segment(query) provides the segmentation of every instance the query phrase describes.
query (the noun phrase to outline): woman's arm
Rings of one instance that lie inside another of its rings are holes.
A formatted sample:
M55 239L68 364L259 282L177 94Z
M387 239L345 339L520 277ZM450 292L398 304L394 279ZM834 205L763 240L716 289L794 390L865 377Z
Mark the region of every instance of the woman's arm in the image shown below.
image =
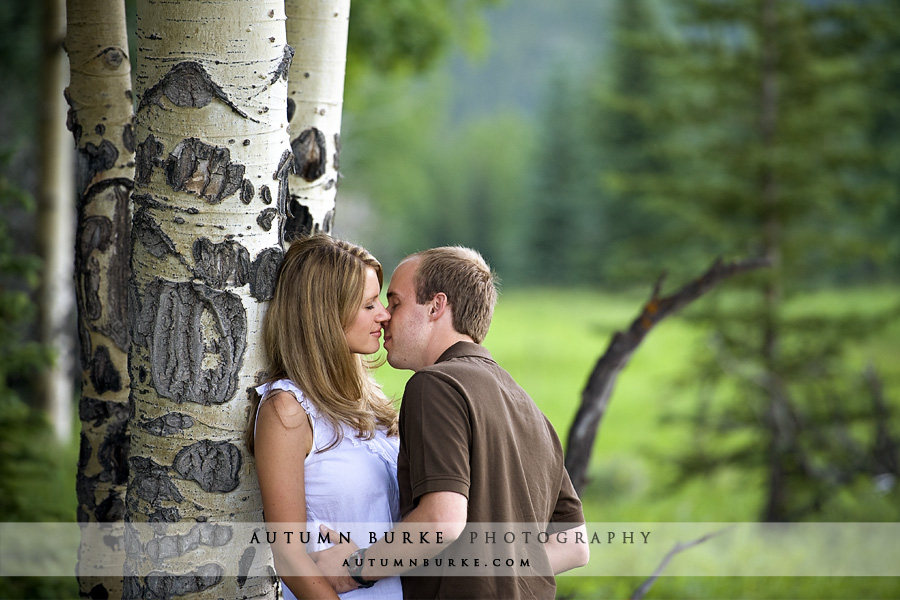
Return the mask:
M313 435L308 416L292 394L282 391L267 399L260 408L256 425L255 454L258 477L266 521L273 530L280 531L286 530L297 531L306 529L306 511L304 477L304 459L312 449ZM296 539L291 543L285 543L284 536L277 536L276 543L272 545L276 571L297 598L338 598L333 590L307 553L305 546Z

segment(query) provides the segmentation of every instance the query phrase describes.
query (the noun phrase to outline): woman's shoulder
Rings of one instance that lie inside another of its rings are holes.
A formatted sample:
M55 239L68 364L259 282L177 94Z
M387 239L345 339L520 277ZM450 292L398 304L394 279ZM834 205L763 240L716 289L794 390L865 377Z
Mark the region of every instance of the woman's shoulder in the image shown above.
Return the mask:
M293 381L286 379L279 379L259 386L255 389L263 401L267 401L270 397L272 401L278 399L277 403L278 407L292 412L297 411L303 411L309 414L314 411L314 406L299 387Z
M316 422L317 412L314 406L295 383L287 379L281 379L260 385L255 389L261 398L260 413L266 410L273 410L277 414L283 425L289 428L296 426L308 421Z

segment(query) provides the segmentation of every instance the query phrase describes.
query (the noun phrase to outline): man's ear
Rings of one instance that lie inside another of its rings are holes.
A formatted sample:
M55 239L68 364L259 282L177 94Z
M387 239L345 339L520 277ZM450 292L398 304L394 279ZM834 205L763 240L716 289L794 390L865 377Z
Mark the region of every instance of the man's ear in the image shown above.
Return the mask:
M429 312L429 317L433 320L439 320L447 310L449 306L446 295L442 292L439 292L433 297L430 303Z

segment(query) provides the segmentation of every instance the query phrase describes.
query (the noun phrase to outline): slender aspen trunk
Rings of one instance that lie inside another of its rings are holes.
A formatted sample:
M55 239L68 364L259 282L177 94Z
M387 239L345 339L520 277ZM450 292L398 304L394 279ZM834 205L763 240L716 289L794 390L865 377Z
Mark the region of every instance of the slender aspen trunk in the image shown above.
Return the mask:
M796 436L791 410L789 394L780 371L780 330L778 318L782 297L780 281L781 261L781 225L779 211L779 195L778 176L770 164L763 164L760 173L760 188L763 205L763 241L765 255L772 261L773 269L762 289L765 320L763 325L761 355L766 374L769 402L764 416L769 435L767 451L769 464L765 506L761 518L766 521L788 521L786 467ZM777 77L778 61L776 42L778 34L776 0L763 0L761 7L762 41L760 105L759 121L761 144L766 155L770 156L775 152L779 110Z
M247 390L253 386L263 363L259 340L262 316L283 252L281 234L287 196L287 175L292 163L286 116L288 70L293 52L286 42L284 8L281 0L166 1L139 0L137 7L138 54L136 132L137 145L133 227L130 367L134 402L126 522L125 597L256 598L275 594L275 578L235 576L230 569L270 557L256 556L256 547L232 538L231 522L262 522L261 506L254 466L242 440L249 409ZM148 535L140 522L213 524L213 535L200 534L195 545L162 534Z
M78 518L81 523L107 523L123 521L129 440L126 426L132 410L129 398L127 302L130 265L131 194L134 176L133 102L124 0L67 0L68 28L66 42L71 72L66 98L70 106L68 125L74 135L77 149L77 171L78 219L75 264L82 375L79 409L81 434L77 481ZM79 552L79 571L92 572L96 567L123 560L121 536L110 531L105 537L84 535ZM78 577L82 597L122 597L122 576Z
M75 304L71 283L73 274L72 259L75 225L73 199L73 156L71 139L65 128L65 105L63 94L67 80L67 63L62 44L65 34L65 0L44 0L42 86L42 98L39 139L40 149L40 183L38 195L38 252L43 262L39 302L40 341L53 350L53 364L42 373L39 387L38 404L48 415L57 439L66 444L71 437L73 402L74 336L70 328Z
M339 172L340 137L350 4L350 0L285 0L288 42L295 48L295 56L290 69L288 99L288 117L295 164L289 177L290 196L285 236L289 241L296 236L318 231L331 232Z

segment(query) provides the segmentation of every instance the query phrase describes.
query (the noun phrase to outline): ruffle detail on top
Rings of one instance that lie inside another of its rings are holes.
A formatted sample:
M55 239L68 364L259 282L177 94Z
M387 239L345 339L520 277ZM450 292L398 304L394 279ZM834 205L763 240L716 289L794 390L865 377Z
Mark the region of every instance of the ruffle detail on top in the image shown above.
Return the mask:
M281 379L276 381L267 383L257 387L255 389L262 399L276 390L281 390L291 392L308 414L314 411L314 407L301 390L292 382L286 379Z
M375 435L371 440L365 441L359 438L355 433L351 436L344 436L350 441L353 446L363 446L370 452L378 457L390 471L396 473L397 467L397 458L399 450L399 440L396 438L389 438L383 430L378 430ZM396 477L390 479L390 504L395 515L399 515L399 486Z

